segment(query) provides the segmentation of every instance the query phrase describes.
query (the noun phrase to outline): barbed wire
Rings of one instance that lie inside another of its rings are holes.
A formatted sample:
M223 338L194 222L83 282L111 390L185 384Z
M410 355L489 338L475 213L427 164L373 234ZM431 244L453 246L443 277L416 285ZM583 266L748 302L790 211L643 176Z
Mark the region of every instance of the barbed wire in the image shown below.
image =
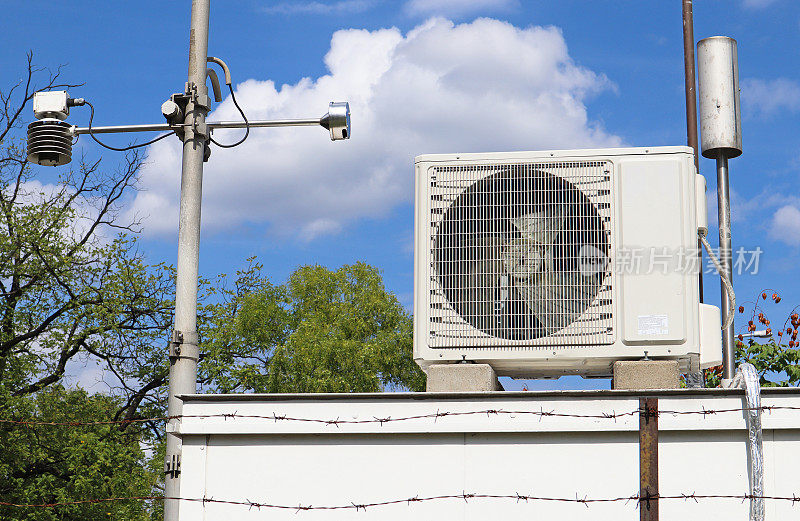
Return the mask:
M506 416L510 417L523 416L533 416L541 419L547 417L612 420L644 414L663 416L696 415L705 417L719 414L757 411L769 413L777 410L800 411L800 406L763 406L757 407L745 407L718 409L706 409L682 411L670 410L660 410L656 413L638 408L632 411L618 412L614 411L590 414L559 412L542 408L535 410L486 409L470 411L445 411L397 417L375 417L363 419L342 419L337 417L333 419L298 417L274 413L267 415L228 413L200 414L164 416L118 420L77 421L51 421L23 420L0 418L0 425L6 425L35 427L39 426L70 427L118 425L153 422L167 422L172 420L221 418L225 420L232 419L257 419L277 422L281 421L322 424L334 426L344 425L375 424L431 419L435 422L442 418L470 416Z
M495 494L469 493L465 492L432 496L417 496L364 503L351 502L328 505L317 505L300 503L296 505L282 504L246 500L224 500L211 497L195 498L160 496L136 496L78 500L47 503L16 503L0 501L0 506L15 508L36 508L51 509L63 507L129 501L158 501L173 500L206 504L219 504L239 506L258 509L294 510L298 513L304 511L346 510L365 511L369 508L373 508L406 504L452 500L512 500L516 502L549 502L581 504L588 508L594 504L623 502L632 503L638 508L642 504L648 505L651 501L673 500L693 501L698 504L701 500L721 499L746 501L752 499L760 499L774 501L791 502L792 506L800 502L800 498L794 493L790 496L754 495L746 493L740 494L710 494L684 493L673 495L643 495L637 494L625 496L591 498L587 496L581 497L576 493L576 497L551 497L516 493L510 494Z
M587 496L581 497L576 493L575 497L550 497L518 493L508 494L488 494L463 492L459 494L447 494L432 496L418 496L369 502L350 502L328 505L315 505L301 503L297 505L279 504L248 500L227 500L210 497L194 498L159 496L133 496L75 500L46 503L16 503L0 500L0 506L11 508L52 508L130 501L159 501L172 500L208 504L221 504L260 509L292 510L298 512L316 510L353 510L358 511L394 505L451 500L512 500L518 502L550 502L583 504L588 508L591 504L626 502L634 502L636 507L654 500L679 500L696 502L713 499L745 501L755 499L789 502L794 506L800 499L795 493L790 496L779 496L744 494L711 494L683 493L675 495L654 495L642 496L638 494L591 498ZM657 413L640 407L630 411L587 414L546 410L542 407L538 410L485 409L468 411L442 411L391 418L375 416L363 419L330 419L292 416L274 413L267 415L226 413L162 416L121 420L75 421L58 421L54 422L0 418L0 424L22 427L79 427L121 425L150 422L164 422L182 419L255 419L276 422L297 422L321 424L333 426L403 422L417 420L431 420L435 422L444 418L469 416L508 417L528 416L538 417L539 421L549 417L602 420L615 420L647 414L662 416L695 415L706 417L726 413L742 413L756 410L767 413L780 410L800 411L800 406L779 406L763 405L756 408L744 407L677 411L661 409Z

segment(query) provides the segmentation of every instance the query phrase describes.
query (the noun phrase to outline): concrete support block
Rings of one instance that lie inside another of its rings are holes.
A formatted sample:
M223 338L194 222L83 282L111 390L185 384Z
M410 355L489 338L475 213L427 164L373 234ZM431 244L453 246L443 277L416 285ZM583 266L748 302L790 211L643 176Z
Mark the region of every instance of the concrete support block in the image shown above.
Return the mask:
M464 363L462 364L436 364L427 368L427 384L426 391L431 392L491 391L503 390L492 367L486 364L478 364Z
M680 375L678 362L670 360L648 360L646 361L618 361L613 363L613 389L643 390L650 389L675 389L679 387Z

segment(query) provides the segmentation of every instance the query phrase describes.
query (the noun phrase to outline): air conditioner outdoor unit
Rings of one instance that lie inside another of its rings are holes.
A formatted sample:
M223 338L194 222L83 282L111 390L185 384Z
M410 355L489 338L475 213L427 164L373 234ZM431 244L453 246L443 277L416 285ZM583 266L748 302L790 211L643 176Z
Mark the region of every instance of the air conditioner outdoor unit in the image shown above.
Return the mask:
M612 149L470 154L424 155L416 158L415 291L414 357L423 368L435 363L473 362L490 364L498 374L517 377L551 377L566 374L607 377L615 360L676 359L684 372L721 364L720 309L699 303L697 232L706 228L705 178L696 174L692 150L686 146Z

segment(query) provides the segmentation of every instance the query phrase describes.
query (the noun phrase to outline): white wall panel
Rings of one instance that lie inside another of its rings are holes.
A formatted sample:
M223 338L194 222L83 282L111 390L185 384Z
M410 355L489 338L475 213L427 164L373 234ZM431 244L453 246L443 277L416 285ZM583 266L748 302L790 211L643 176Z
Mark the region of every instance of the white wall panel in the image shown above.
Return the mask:
M569 498L625 497L638 493L638 417L576 418L545 416L478 414L381 423L328 425L320 423L240 417L277 414L298 418L351 420L489 410L526 412L545 411L600 415L635 410L639 403L634 393L617 391L573 393L477 393L457 395L415 394L390 395L190 397L183 411L188 415L235 414L239 417L187 418L181 429L184 442L182 496L289 505L348 505L395 499L465 493L516 494ZM547 519L638 520L634 502L584 504L477 498L405 503L362 510L322 511L280 510L211 503L182 503L182 521L282 519L345 520L424 520ZM706 414L665 414L659 418L661 494L741 494L747 491L748 468L745 423L741 412ZM764 414L765 493L786 496L800 493L796 473L800 465L800 411L776 409ZM662 519L747 519L748 503L729 499L661 501ZM689 391L658 393L660 410L680 412L742 408L741 392L723 390ZM794 391L764 391L764 406L800 407L800 393ZM768 519L789 519L797 515L790 502L767 502Z

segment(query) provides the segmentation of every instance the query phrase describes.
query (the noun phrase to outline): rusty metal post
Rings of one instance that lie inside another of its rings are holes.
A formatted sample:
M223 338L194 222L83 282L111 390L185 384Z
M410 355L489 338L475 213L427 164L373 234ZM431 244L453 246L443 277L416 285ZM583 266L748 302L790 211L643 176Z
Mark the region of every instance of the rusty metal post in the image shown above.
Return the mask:
M693 13L692 0L682 0L684 58L685 74L685 87L686 109L687 133L687 144L694 149L695 157L695 166L699 168L698 132L697 123L697 104L696 91L694 38L693 31Z
M658 454L658 398L640 398L639 403L640 416L639 421L640 475L640 494L639 499L640 521L659 521L659 511Z
M685 92L687 135L687 144L694 149L695 170L699 173L699 154L696 85L695 68L695 59L693 25L693 0L682 0L683 38L684 69L685 75ZM704 302L702 259L702 245L698 238L697 244L700 269L698 274L699 294L699 302Z

